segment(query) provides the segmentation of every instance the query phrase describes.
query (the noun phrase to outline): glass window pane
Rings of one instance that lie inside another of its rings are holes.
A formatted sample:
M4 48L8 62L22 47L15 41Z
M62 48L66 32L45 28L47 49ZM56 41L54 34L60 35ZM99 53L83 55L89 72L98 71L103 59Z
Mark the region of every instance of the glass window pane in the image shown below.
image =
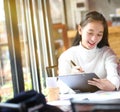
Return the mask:
M9 53L8 42L6 29L5 24L4 8L3 5L4 7L3 3L3 0L0 0L0 16L1 14L0 21L0 93L2 100L1 102L3 102L12 97L13 97L13 87L12 82L11 71L10 60Z
M25 86L25 90L29 90L32 89L32 85L30 73L30 69L29 54L28 48L27 33L25 23L25 21L24 10L28 10L23 7L24 5L23 6L23 1L19 0L17 0L16 5L17 9L18 23L18 24L20 39L21 53L22 57L21 55L22 59L22 66L24 77Z

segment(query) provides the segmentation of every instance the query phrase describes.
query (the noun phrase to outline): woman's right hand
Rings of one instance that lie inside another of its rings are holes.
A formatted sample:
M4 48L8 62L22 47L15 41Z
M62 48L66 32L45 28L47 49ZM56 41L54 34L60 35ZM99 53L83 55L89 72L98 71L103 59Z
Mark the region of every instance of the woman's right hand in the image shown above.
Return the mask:
M72 71L71 69L72 74L76 74L83 73L85 71L79 66L76 66L72 67Z

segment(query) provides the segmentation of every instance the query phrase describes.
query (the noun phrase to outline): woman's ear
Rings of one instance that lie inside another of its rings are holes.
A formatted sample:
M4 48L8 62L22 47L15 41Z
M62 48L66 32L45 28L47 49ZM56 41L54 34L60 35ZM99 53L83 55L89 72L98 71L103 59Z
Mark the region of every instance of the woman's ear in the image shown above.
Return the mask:
M82 34L81 30L81 26L79 25L78 24L78 29L77 29L80 35Z

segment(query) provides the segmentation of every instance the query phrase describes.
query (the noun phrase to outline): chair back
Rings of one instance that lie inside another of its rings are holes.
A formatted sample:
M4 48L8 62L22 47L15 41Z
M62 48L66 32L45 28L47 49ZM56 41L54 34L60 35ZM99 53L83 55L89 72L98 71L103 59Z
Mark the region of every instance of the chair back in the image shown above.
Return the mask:
M26 112L26 109L24 105L23 104L19 104L5 103L0 103L0 112L9 112L11 111L16 112ZM10 111L9 111L9 110L10 110Z
M87 100L79 101L76 99L72 99L70 100L71 102L71 107L73 111L74 112L120 112L120 99L111 100L107 101L91 101Z
M54 65L52 66L47 66L46 68L48 78L49 77L58 76L58 65Z

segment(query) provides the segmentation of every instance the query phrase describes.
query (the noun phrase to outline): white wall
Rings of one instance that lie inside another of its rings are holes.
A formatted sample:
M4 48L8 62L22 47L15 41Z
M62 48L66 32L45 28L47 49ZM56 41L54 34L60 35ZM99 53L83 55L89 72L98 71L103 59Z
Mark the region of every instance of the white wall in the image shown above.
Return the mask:
M86 1L84 2L89 4L86 5L86 11L87 9L90 10L96 10L100 12L104 15L107 20L111 20L110 15L111 14L115 14L116 12L116 8L120 8L120 0L65 0L66 6L67 22L68 27L69 31L71 29L76 29L76 23L80 21L81 17L80 13L81 14L80 12L79 14L79 9L77 12L75 6L75 2L77 2Z
M88 4L87 0L65 0L66 4L66 9L67 13L66 11L67 16L67 20L68 28L71 29L76 29L76 25L80 23L81 19L81 12L84 11L88 10ZM83 3L86 5L83 7L77 8L76 4L78 3Z

